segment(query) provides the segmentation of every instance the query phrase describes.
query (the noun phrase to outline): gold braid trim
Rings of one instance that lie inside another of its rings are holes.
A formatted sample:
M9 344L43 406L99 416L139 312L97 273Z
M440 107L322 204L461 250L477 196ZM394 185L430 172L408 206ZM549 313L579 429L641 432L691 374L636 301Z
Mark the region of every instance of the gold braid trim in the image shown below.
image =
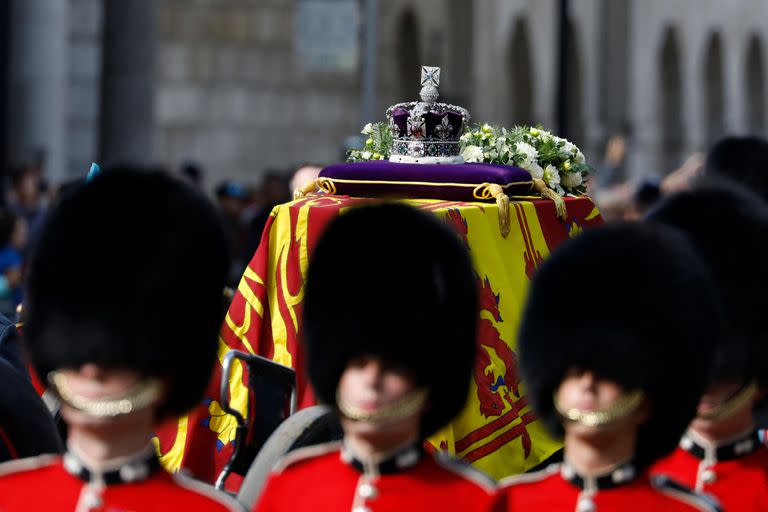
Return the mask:
M318 178L321 180L325 180L332 183L367 185L394 185L411 186L434 187L467 188L476 188L481 185L470 183L438 182L405 181L383 180L368 180L331 178ZM524 181L520 182L510 182L499 186L505 189L513 186L524 185L532 186L532 181ZM430 199L428 198L419 198L422 199Z
M340 394L340 390L337 389L336 398L337 406L340 413L347 418L356 421L363 421L378 424L392 423L411 416L419 412L423 407L427 399L428 393L426 389L418 389L412 392L400 399L384 406L373 412L369 412L359 408L342 400Z
M337 192L336 186L333 180L325 177L319 177L316 181L318 187L323 191L331 195L335 195Z
M539 179L533 179L533 189L540 194L542 198L550 199L554 202L557 216L561 221L565 221L567 215L567 211L564 199L556 192L549 188L543 180Z
M504 238L508 237L511 227L509 197L505 192L506 188L515 185L531 184L533 190L543 198L552 200L555 205L557 217L564 221L568 215L565 202L561 196L554 191L548 188L545 182L539 179L535 179L531 182L519 182L502 185L489 183L483 183L479 185L445 183L407 182L374 181L356 180L337 180L321 177L305 184L294 192L294 200L303 198L319 189L331 195L335 195L337 191L334 181L341 183L352 183L374 185L382 184L391 185L445 186L454 187L467 187L474 186L473 198L481 200L495 199L499 210L499 224L501 233Z
M507 237L511 228L509 201L509 197L505 193L503 187L497 184L483 183L474 189L473 194L474 198L479 199L486 200L491 198L495 199L498 207L498 213L499 227L503 238Z
M697 417L703 419L713 421L720 421L726 418L753 398L758 391L758 387L756 382L752 381L730 398L717 406L707 411L697 413Z
M583 425L589 427L601 427L613 423L626 417L638 409L645 397L643 390L636 390L622 396L607 408L591 411L584 411L576 408L570 409L565 409L560 405L557 395L553 397L554 404L557 411L565 420Z

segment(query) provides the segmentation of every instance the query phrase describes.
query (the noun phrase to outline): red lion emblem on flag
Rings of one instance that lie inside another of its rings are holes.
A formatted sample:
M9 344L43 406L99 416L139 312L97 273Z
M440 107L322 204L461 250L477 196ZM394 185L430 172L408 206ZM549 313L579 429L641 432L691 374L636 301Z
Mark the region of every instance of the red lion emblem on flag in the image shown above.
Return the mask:
M481 318L478 331L479 348L474 373L474 378L478 390L477 394L481 404L480 410L484 417L499 416L506 408L505 398L510 405L520 397L516 355L502 339L498 330L492 322L486 318ZM499 294L494 295L487 277L480 284L480 305L481 311L489 311L497 322L502 321L498 308ZM495 371L501 369L501 374ZM511 392L515 398L509 396Z
M510 408L514 417L509 417L510 421L517 417L517 412L525 406L526 400L521 396L519 386L520 382L516 354L502 338L495 324L503 321L499 307L501 296L493 291L489 278L476 275L479 297L479 312L481 316L478 327L478 351L473 376L477 389L477 397L480 403L480 412L485 418L498 417ZM446 217L447 221L461 237L465 244L469 247L467 222L458 209L450 209ZM523 425L522 438L525 458L530 454L531 446L530 436ZM482 316L483 312L489 312L491 319Z

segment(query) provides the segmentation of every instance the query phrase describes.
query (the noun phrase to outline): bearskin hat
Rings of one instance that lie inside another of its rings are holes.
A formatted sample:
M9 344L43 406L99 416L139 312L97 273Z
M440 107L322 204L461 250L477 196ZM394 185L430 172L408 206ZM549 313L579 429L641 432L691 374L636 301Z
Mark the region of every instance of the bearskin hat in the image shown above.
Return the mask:
M710 376L711 380L747 381L759 377L767 383L768 359L763 353L765 342L768 338L768 326L762 317L768 309L768 297L764 289L768 276L768 206L756 195L738 186L711 182L702 184L695 189L681 193L666 200L649 213L648 220L670 225L685 232L709 268L721 300L727 336L722 337L715 349Z
M330 223L313 252L308 271L304 309L304 339L307 348L309 376L320 401L333 405L339 380L349 361L359 356L372 355L394 365L408 369L415 377L418 385L428 389L428 407L421 422L421 435L425 438L454 418L462 408L468 395L476 344L477 294L470 257L456 234L438 220L412 208L401 204L379 204L352 209Z
M543 265L534 278L519 333L518 346L522 373L535 410L555 435L563 435L561 420L555 408L553 398L568 370L573 367L591 370L599 377L613 381L626 390L642 389L652 405L652 416L639 428L635 463L642 468L674 449L696 411L698 400L706 385L706 364L721 329L720 315L706 268L682 233L663 226L617 224L594 229L560 246ZM568 295L573 292L573 280L584 282L580 303L574 304Z
M87 184L77 186L65 195L46 219L30 262L25 303L25 341L39 375L43 378L52 370L79 367L87 363L138 370L145 376L161 377L168 385L161 414L178 414L187 410L200 400L209 381L217 348L217 333L222 319L221 298L229 263L228 245L218 213L205 197L179 181L162 172L124 169L103 172Z
M768 140L761 137L753 136L736 137L730 136L721 140L714 145L707 155L705 165L705 173L708 177L720 179L727 179L744 186L755 192L765 200L768 199Z

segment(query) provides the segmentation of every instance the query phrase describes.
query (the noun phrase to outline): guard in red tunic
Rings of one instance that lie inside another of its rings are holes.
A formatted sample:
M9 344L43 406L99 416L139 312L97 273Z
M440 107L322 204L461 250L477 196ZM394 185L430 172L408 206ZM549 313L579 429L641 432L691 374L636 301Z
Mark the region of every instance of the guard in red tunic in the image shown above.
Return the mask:
M674 453L654 466L653 472L665 474L681 483L715 495L726 511L768 511L768 449L760 443L753 419L753 410L760 397L765 395L765 356L768 326L765 320L768 303L765 285L768 280L768 208L758 197L741 190L705 187L673 197L652 212L651 219L672 225L685 231L709 265L722 300L727 334L717 345L707 390L699 403L697 415ZM748 244L744 250L735 249L742 244Z
M35 510L89 511L146 510L237 510L234 500L184 478L171 476L161 469L150 440L156 424L164 418L181 414L201 400L215 360L218 328L221 320L221 291L225 283L228 261L226 238L215 209L202 195L165 174L118 169L101 175L64 197L46 222L30 264L26 308L25 341L34 366L62 402L62 414L68 426L67 451L64 456L41 456L0 464L0 511Z
M539 473L504 480L510 511L594 512L671 511L712 510L713 504L690 490L662 478L652 479L647 471L652 462L671 451L695 412L697 400L704 388L707 373L701 370L720 331L721 323L713 290L704 265L681 234L669 228L640 225L616 225L595 229L562 246L547 260L534 278L519 335L521 369L535 410L556 435L564 435L564 462ZM583 308L564 302L563 288L576 279L588 282L593 303Z
M424 439L451 420L462 408L467 397L475 351L477 295L470 258L455 234L435 219L404 205L386 204L355 209L333 221L319 241L312 258L307 279L303 328L308 357L308 373L319 401L335 406L344 432L342 443L305 448L292 453L273 471L255 508L259 512L326 510L366 512L439 511L500 511L505 509L492 481L469 467L444 457L427 455L422 448Z

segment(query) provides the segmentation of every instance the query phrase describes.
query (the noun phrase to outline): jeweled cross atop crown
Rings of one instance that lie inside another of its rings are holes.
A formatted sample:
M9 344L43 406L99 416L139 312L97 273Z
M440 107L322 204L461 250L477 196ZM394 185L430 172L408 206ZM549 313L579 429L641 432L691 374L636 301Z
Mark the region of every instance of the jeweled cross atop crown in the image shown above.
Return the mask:
M427 104L431 104L437 101L439 97L438 87L440 80L440 68L436 67L422 66L421 79L421 84L422 86L420 94L422 101Z
M440 67L436 67L422 66L421 77L421 86L430 85L436 88L440 86Z

